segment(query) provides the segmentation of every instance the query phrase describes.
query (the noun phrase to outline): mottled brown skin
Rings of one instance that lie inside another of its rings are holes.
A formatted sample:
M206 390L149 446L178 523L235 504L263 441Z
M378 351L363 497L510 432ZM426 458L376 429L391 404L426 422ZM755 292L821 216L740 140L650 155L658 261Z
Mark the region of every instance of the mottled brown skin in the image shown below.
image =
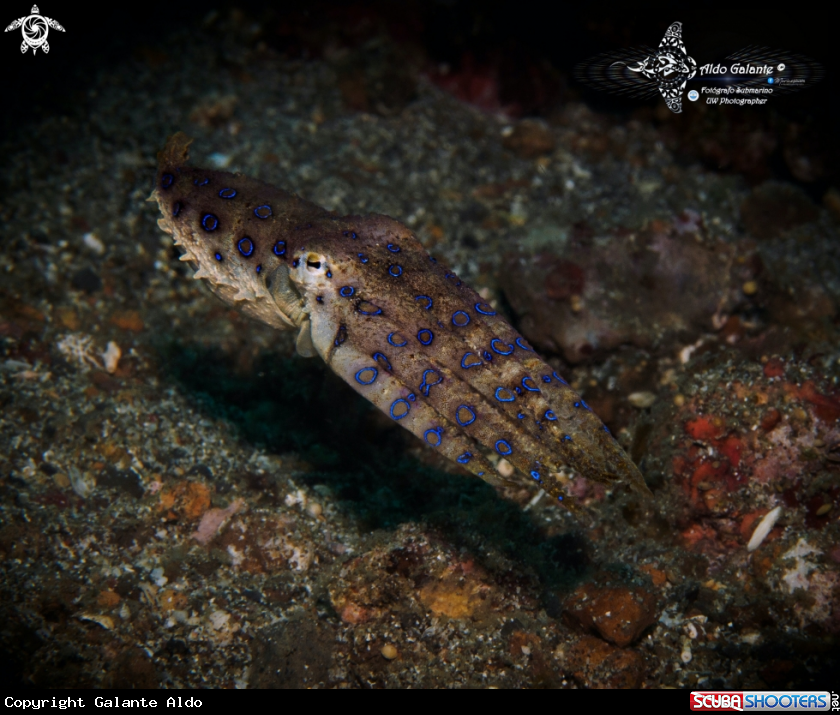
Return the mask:
M480 296L428 255L409 228L384 215L339 217L288 192L238 174L187 167L189 139L180 132L170 138L161 154L154 197L164 214L158 223L184 251L182 259L190 262L220 298L258 320L281 329L298 328L297 351L306 356L318 354L357 391L426 442L492 484L535 479L546 492L568 504L570 500L562 491L561 471L573 471L601 483L623 482L641 492L648 493L640 473L586 404ZM503 478L486 456L495 452L505 457L521 474Z

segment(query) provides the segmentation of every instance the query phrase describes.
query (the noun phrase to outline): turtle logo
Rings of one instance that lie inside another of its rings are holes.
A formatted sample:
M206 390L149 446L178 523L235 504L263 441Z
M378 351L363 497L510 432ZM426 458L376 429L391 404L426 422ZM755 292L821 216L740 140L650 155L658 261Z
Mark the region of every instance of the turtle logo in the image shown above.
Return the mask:
M25 54L30 47L35 55L39 47L44 53L48 53L50 48L47 39L49 27L65 33L65 29L53 19L41 15L37 5L33 5L30 15L16 20L6 27L5 33L22 27L23 41L21 45L21 52Z
M688 80L695 75L697 67L695 60L687 54L682 39L682 22L674 22L668 28L656 52L641 61L635 66L627 66L628 71L640 73L644 76L655 81L669 109L675 113L682 113L682 94Z

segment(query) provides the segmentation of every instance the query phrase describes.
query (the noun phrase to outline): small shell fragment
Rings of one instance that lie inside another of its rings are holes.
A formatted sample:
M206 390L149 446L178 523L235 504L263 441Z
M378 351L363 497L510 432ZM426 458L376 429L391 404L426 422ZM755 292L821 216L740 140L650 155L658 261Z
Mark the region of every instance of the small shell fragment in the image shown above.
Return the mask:
M122 353L120 347L115 342L111 341L107 345L106 349L101 355L106 371L110 374L115 373Z
M645 409L653 405L656 400L656 395L649 391L641 391L639 392L635 392L629 395L627 399L633 407L640 409Z
M761 544L772 529L780 516L782 510L781 506L777 506L763 517L755 529L747 545L747 550L750 552L755 551Z
M110 616L95 614L82 614L77 617L84 621L90 621L96 623L107 630L112 630L114 627L114 620Z

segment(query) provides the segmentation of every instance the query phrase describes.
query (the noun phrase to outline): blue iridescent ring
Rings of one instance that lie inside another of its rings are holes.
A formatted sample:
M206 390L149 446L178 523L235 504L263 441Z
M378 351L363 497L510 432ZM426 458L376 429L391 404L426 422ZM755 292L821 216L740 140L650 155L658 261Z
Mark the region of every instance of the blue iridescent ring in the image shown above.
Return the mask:
M280 256L285 255L286 251L286 242L282 240L278 240L273 247L273 251L275 255Z
M547 410L544 415L545 419L546 419L550 421L555 421L558 419L554 412L550 410Z
M507 355L511 354L514 350L514 345L505 345L503 341L495 337L490 344L492 350L498 354L503 355ZM506 351L497 346L496 343L497 343L510 349L506 350Z
M382 365L382 367L388 371L388 372L392 372L392 367L390 362L384 354L380 352L375 352L372 356L373 359Z
M524 376L521 382L523 388L529 391L538 392L540 391L536 384L530 376ZM530 381L530 385L525 381Z
M164 189L170 188L174 182L174 176L170 173L164 173L161 178L161 187Z
M252 240L248 237L243 237L238 241L237 246L240 253L245 257L250 257L254 252L254 244Z
M218 218L214 214L207 213L202 216L201 222L202 228L206 231L211 232L217 229L219 224Z
M482 357L487 361L492 363L493 357L491 353L485 350L482 354Z
M372 384L376 379L378 375L378 370L374 367L366 367L356 372L355 379L359 384L366 385Z
M198 178L194 180L194 185L199 186L204 186L208 184L209 184L209 178L204 178L204 180L200 182L199 182Z
M551 376L549 375L543 375L542 378L543 382L548 383L552 382L551 381Z
M220 262L223 260L223 256L218 252L216 252L214 256L216 260Z
M339 290L339 294L343 297L350 297L354 295L355 291L354 287L348 286L344 286Z
M471 460L473 455L469 452L465 452L459 456L456 461L462 464L467 464Z
M432 446L436 447L440 445L442 441L442 433L443 431L441 427L430 429L425 431L424 436L425 441ZM434 435L434 437L430 437L430 435Z
M181 202L177 201L173 204L172 211L172 213L173 217L178 216L181 210L182 206Z
M398 277L402 275L403 271L402 267L396 264L389 266L389 274L394 277Z
M568 384L555 370L553 373L554 378L556 379L563 384L568 386Z
M471 352L466 352L462 358L461 363L461 367L467 369L478 366L482 364L481 360ZM474 358L475 362L466 362L471 355Z
M426 369L423 374L421 383L419 388L427 398L430 392L430 388L442 382L443 378L436 370ZM438 378L433 382L427 382L427 378L430 374L435 376Z
M230 199L234 198L237 194L236 190L232 188L225 188L219 191L219 197L225 199Z
M463 311L459 310L453 313L452 318L452 323L457 327L463 327L469 324L471 319L467 313Z
M501 402L512 402L515 400L515 396L513 392L507 388L501 386L496 389L495 394L495 398ZM503 394L507 392L507 395Z
M382 309L374 304L365 300L361 300L356 307L359 313L371 316L378 315L382 314Z
M393 402L390 408L390 414L393 419L398 421L406 416L409 412L411 408L410 404L405 399L399 398ZM398 411L402 409L403 407L405 411Z
M536 480L539 481L541 480L541 476L539 472L535 470L534 470L530 472L531 476Z
M417 334L417 339L424 345L428 345L432 343L434 336L431 330L425 329L421 329Z
M424 307L425 310L430 310L433 304L432 299L428 296L423 295L419 295L415 297L415 301L425 300L428 303Z
M395 347L403 347L407 344L407 340L402 336L395 332L391 332L387 337L387 342L391 345ZM397 336L398 339L402 339L402 342L399 343L394 341L394 336Z
M262 205L254 208L254 213L256 217L261 219L265 219L272 216L272 210L270 205Z
M466 405L460 405L456 410L455 414L456 416L456 420L460 426L464 427L473 423L476 419L476 415L472 408L471 408Z
M390 252L395 253L399 252L400 250L399 246L396 245L392 243L387 244L387 248Z
M515 341L516 345L522 349L528 351L534 351L529 347L525 344L523 342L521 337L517 337Z
M498 453L503 456L507 456L511 454L513 450L510 445L506 440L500 439L495 444L495 448Z
M485 315L496 315L496 312L492 310L492 307L485 303L475 303L475 310L479 313Z

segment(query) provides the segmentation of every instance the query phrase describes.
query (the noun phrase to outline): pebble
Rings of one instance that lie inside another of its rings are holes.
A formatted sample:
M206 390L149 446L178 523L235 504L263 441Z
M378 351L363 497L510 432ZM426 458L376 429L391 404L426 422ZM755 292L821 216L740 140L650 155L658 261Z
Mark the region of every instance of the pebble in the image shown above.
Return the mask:
M631 405L639 409L645 409L653 405L656 400L656 395L649 391L640 391L630 394L627 398Z
M758 285L756 281L748 281L743 284L742 289L743 293L748 296L755 295L758 291Z
M391 644L387 644L382 647L381 652L382 656L388 660L392 660L396 658L398 654L397 648Z

